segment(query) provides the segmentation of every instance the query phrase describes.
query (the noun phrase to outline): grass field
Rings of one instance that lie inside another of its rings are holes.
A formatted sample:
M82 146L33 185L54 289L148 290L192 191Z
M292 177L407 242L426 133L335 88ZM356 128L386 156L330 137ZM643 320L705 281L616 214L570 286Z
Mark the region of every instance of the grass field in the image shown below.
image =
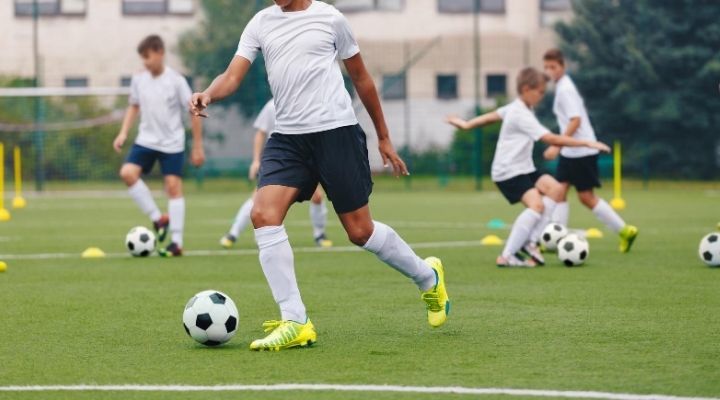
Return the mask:
M520 209L507 206L496 192L384 191L381 184L373 198L374 217L395 227L423 256L436 255L444 260L454 310L446 326L432 331L427 325L418 293L412 284L372 256L349 247L336 220L331 218L329 234L338 247L333 251L314 251L305 204L294 207L287 224L296 255L297 271L307 308L319 332L319 343L312 349L257 354L246 350L251 340L262 334L261 322L279 316L258 264L251 235L243 235L236 251L224 252L216 245L246 193L194 191L187 196L188 210L186 248L191 256L180 259L134 259L124 255L123 238L129 227L147 223L129 199L109 193L99 196L84 194L31 198L27 209L13 213L13 221L0 224L0 258L10 266L0 277L0 333L0 385L123 385L127 384L192 385L306 383L523 388L720 397L720 269L705 268L696 255L698 241L719 220L720 193L697 187L627 191L626 218L641 227L641 235L631 255L618 254L616 239L605 229L606 238L592 241L590 260L585 267L568 269L553 260L548 267L531 270L499 270L492 264L500 248L478 246L479 239L490 232L504 237L508 232L488 230L485 225L492 217L510 221ZM241 313L239 333L228 345L210 350L194 343L184 333L181 323L182 306L195 292L210 288L225 291L235 300ZM212 393L212 398L322 399L345 398L403 399L468 398L458 395L302 391L298 392ZM127 399L209 399L208 393L114 392L0 392L2 399ZM573 201L570 219L575 227L601 227L589 212ZM94 260L79 259L81 250L98 245L112 257ZM200 256L196 251L213 250Z

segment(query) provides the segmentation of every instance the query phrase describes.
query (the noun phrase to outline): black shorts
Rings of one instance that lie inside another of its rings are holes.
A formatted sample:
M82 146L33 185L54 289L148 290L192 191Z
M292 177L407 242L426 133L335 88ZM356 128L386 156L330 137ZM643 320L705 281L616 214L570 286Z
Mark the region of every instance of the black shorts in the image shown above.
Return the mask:
M184 164L184 152L174 153L166 153L138 145L134 143L126 159L126 163L131 163L141 167L143 174L147 174L151 172L156 161L160 164L161 173L165 176L170 175L174 175L182 177Z
M543 174L537 170L531 173L517 176L501 182L495 182L500 191L510 204L515 204L521 201L526 192L534 188L537 182Z
M288 134L273 133L267 143L262 156L258 184L259 188L270 185L280 185L299 189L298 202L310 200L319 183L323 187L336 212L342 214L357 210L368 204L373 185L369 163L366 136L359 124L316 133L286 135Z
M556 179L562 183L568 183L576 188L577 191L586 191L601 187L598 164L598 155L585 156L587 157L571 158L560 156L556 175Z

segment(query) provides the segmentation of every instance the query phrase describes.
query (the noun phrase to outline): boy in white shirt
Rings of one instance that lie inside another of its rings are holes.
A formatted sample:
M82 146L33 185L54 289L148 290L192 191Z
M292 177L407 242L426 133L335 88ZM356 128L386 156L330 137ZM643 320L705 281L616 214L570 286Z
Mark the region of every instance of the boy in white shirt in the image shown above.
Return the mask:
M547 149L544 155L546 159L551 160L560 156L556 176L562 187L562 195L552 219L567 227L569 218L569 208L567 202L567 196L570 186L574 186L581 203L591 210L596 217L620 236L620 251L624 253L629 252L638 234L638 228L625 222L609 204L594 193L594 188L601 188L598 166L598 152L592 149L582 148L559 148L554 146ZM544 53L544 70L556 84L553 110L556 116L563 136L586 140L597 140L582 98L572 80L566 73L564 56L560 50L552 49Z
M217 78L205 92L194 94L190 107L194 115L200 115L208 105L232 94L240 85L256 56L262 51L276 108L276 128L265 147L260 165L258 188L252 213L261 266L281 313L281 321L266 321L264 327L268 335L251 343L250 350L276 350L309 345L317 340L317 334L306 313L296 281L293 255L283 223L289 207L295 202L310 199L318 184L322 185L351 241L376 255L381 260L413 281L421 291L429 324L435 328L444 324L450 307L441 260L435 258L421 259L391 227L373 220L368 205L373 184L369 164L366 137L356 118L349 93L345 88L338 60L342 60L359 96L372 119L377 133L380 153L386 165L392 165L396 176L408 174L406 166L393 147L374 82L366 69L357 44L346 18L332 6L318 0L274 0L275 5L258 12L245 28L236 53L227 70ZM372 308L383 302L378 299L371 299Z
M273 99L270 99L263 108L254 122L254 128L257 129L254 140L253 149L253 159L249 171L249 179L255 182L259 169L262 152L269 135L274 132L276 113ZM311 199L310 208L310 219L312 224L314 241L318 247L329 248L334 244L326 236L327 215L327 208L321 188L318 186ZM251 211L254 204L255 191L252 196L243 203L238 212L229 231L220 240L221 246L228 249L234 246L240 233L251 223Z
M182 175L184 162L185 132L183 117L187 112L185 106L191 97L192 92L185 78L180 74L164 64L165 49L162 39L156 35L150 35L138 45L138 52L142 59L146 70L132 76L129 104L120 132L112 144L119 154L128 137L128 133L140 113L140 124L137 138L120 170L120 177L126 184L131 197L151 220L158 234L158 242L164 242L168 231L171 236L171 243L165 248L159 250L160 255L166 257L176 257L182 255L185 207L182 189ZM164 178L165 190L169 199L168 204L169 215L162 214L141 176L150 172L157 160ZM192 115L191 120L192 124L193 146L190 162L199 167L204 161L201 118Z
M561 193L560 184L550 175L539 173L535 167L532 158L534 142L539 141L555 146L584 147L596 149L600 151L609 152L610 148L601 142L574 139L569 137L554 135L538 121L532 109L541 101L545 92L547 77L532 67L520 71L517 81L518 98L511 103L494 111L467 121L454 116L448 117L447 121L458 128L466 130L500 121L502 125L492 165L491 177L505 198L512 204L522 202L526 208L516 219L503 251L495 263L500 267L532 267L545 263L534 244L533 232L547 225ZM520 253L523 249L532 259L525 259Z

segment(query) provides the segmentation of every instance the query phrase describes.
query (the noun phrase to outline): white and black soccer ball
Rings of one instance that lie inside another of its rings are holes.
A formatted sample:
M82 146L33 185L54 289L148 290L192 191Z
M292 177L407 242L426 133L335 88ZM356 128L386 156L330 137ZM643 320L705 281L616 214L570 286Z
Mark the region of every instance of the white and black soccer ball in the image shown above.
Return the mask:
M558 242L562 239L568 235L568 231L566 227L560 224L556 223L550 223L544 230L541 236L541 243L546 250L551 251L556 251L558 246Z
M185 307L183 315L183 322L184 328L187 334L196 341L207 346L217 346L227 342L236 334L238 326L238 311L235 304L231 298L224 293L214 290L207 290L197 294L190 299Z
M132 255L136 257L146 257L150 255L155 251L157 243L155 233L146 228L141 226L132 228L127 235L125 240L126 246L130 253Z
M575 234L569 234L559 241L557 249L558 253L558 257L563 264L568 267L579 266L585 263L589 255L589 243L583 238Z
M711 233L702 238L699 247L699 255L702 261L709 266L714 267L720 266L720 233Z

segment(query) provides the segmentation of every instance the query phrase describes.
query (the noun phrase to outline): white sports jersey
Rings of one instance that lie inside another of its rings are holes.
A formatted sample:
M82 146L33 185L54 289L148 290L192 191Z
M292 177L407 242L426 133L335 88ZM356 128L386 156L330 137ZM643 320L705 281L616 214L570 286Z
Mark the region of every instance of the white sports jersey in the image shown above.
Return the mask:
M581 124L573 137L579 140L596 141L596 137L582 98L572 80L568 75L564 75L556 84L554 105L553 110L556 116L561 130L561 135L565 132L569 123L572 118L581 117ZM563 147L561 151L562 156L570 158L576 158L599 154L598 150L586 147Z
M534 142L538 141L542 136L551 132L539 122L533 111L519 98L496 111L503 120L493 161L491 174L493 182L501 182L522 175L536 171L533 161L533 152Z
M254 124L254 128L263 131L268 136L274 132L276 116L275 106L272 98L270 101L268 101L256 118Z
M337 59L347 59L359 53L359 48L346 19L336 8L321 1L314 0L306 10L294 12L284 12L276 4L257 13L247 25L241 37L236 54L252 62L261 51L264 57L277 112L275 131L284 134L304 134L329 130L358 123L352 105L350 96L346 89Z
M187 81L181 74L166 66L162 74L155 77L148 71L141 72L132 77L129 103L140 107L140 120L139 133L136 139L138 145L166 153L178 153L184 151L185 145L185 129L182 116L187 113L187 109L192 93Z

